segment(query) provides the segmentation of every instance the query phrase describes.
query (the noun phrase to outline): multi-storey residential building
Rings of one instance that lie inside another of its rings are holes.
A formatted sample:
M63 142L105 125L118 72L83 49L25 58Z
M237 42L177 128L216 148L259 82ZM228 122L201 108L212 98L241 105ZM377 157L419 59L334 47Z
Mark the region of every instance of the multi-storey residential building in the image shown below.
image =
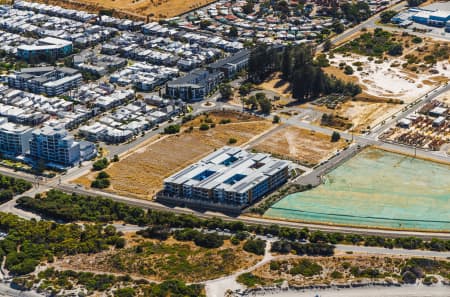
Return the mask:
M26 154L29 150L29 140L31 139L32 135L33 128L12 123L5 122L0 125L0 151L4 154L10 156L16 156Z
M39 129L37 129L32 133L32 137L30 141L30 156L36 160L43 160L48 163L52 163L65 166L72 166L80 161L80 144L74 140L73 136L69 135L62 124L54 124L46 125Z
M177 79L173 81L168 82L166 88L166 94L172 98L181 99L185 101L200 101L202 100L217 87L222 80L225 75L221 72L210 72L206 70L198 69L191 72L185 76Z
M250 51L246 49L238 52L230 56L220 60L211 64L207 68L212 72L216 72L220 71L224 73L226 79L232 78L242 70L247 68L250 55Z
M19 58L31 63L38 63L44 61L48 61L52 62L57 60L57 59L65 57L71 54L73 49L72 42L66 40L50 37L39 39L35 45L22 45L17 48L17 55Z
M273 158L269 154L251 153L235 147L223 147L196 163L165 179L163 192L159 196L163 199L186 203L193 202L201 207L210 208L215 204L229 206L240 209L250 205L266 194L274 190L287 181L290 162Z
M8 76L8 83L10 87L28 91L34 93L41 94L45 94L49 96L55 96L60 95L69 90L80 86L82 82L82 75L75 69L64 67L36 67L32 68L24 68Z

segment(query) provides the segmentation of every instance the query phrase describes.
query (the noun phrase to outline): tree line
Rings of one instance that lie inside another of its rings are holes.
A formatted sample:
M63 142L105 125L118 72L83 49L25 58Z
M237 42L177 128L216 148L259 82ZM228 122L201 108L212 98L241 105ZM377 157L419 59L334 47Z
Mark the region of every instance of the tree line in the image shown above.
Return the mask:
M343 243L357 245L375 246L388 248L425 249L440 251L450 251L450 240L433 239L429 241L414 237L396 238L387 238L379 236L366 236L355 234L327 233L320 231L311 231L306 228L300 229L284 227L277 225L245 224L239 221L225 221L219 218L202 219L190 214L176 214L172 212L155 210L145 210L106 198L64 193L58 190L50 190L44 199L37 194L36 198L22 197L18 199L18 206L22 208L56 220L63 220L68 222L79 221L102 222L123 221L130 224L145 226L162 226L166 228L205 228L211 230L222 229L228 229L232 232L247 232L262 235L272 234L282 240L294 241L303 240L308 240L312 243L325 243L334 244Z
M314 50L312 46L306 45L289 46L281 48L270 47L266 45L258 45L250 54L248 70L248 79L253 83L260 83L269 78L269 76L276 72L281 72L282 78L292 85L292 96L303 103L314 99L322 95L334 93L340 93L351 96L355 96L363 91L360 86L351 82L347 83L335 77L325 74L319 62L314 59Z

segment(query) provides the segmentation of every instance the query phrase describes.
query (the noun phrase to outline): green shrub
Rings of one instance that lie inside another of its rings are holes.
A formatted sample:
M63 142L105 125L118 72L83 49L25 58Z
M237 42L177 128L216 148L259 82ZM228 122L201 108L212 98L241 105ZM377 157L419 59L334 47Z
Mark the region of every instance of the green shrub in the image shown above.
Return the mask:
M349 65L346 65L344 68L344 73L347 75L352 75L354 72L353 68Z
M99 178L101 179L96 179L91 183L91 187L94 188L102 189L107 188L110 186L110 180L106 178Z
M96 178L99 179L103 179L110 178L110 175L104 171L100 171Z
M265 251L266 243L264 240L258 239L250 239L246 241L243 247L244 250L248 252L253 253L257 255L264 255Z
M237 279L238 282L243 284L248 287L253 287L258 284L264 284L264 283L261 278L252 274L253 273L245 273L240 275L239 275Z
M170 125L164 128L164 134L175 134L179 132L181 127L179 126L181 125L176 124L174 125Z
M228 144L233 144L237 143L237 139L233 138L231 138L228 140Z
M93 163L93 170L95 171L99 171L105 169L109 165L109 161L105 158L103 158L98 160Z
M421 37L415 36L412 40L413 43L418 44L422 42L423 41Z
M343 274L341 272L334 270L336 271L334 271L329 275L334 279L339 279L343 277Z
M134 289L130 287L126 287L128 288L123 288L115 290L114 293L114 297L132 297L136 295L135 289Z
M302 259L297 263L290 269L289 273L293 275L297 275L300 274L307 277L312 277L310 276L319 275L322 271L322 267L318 264L311 261L307 259Z
M210 126L208 124L204 123L202 123L199 128L202 132L203 131L209 130Z

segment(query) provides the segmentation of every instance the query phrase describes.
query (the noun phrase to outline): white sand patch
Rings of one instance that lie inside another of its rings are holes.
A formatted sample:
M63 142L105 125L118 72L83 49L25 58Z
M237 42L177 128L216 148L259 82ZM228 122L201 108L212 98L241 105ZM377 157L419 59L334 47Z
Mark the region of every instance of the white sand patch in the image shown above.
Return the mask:
M275 257L270 253L271 246L271 242L266 241L266 245L265 252L263 259L253 266L244 270L235 273L231 275L216 279L204 282L207 297L224 297L229 289L232 291L242 290L246 287L236 281L236 278L240 275L244 273L250 272L270 262Z
M353 76L358 78L360 84L366 88L366 93L375 96L403 100L407 103L411 102L429 92L437 86L424 83L423 81L435 76L443 76L450 77L450 67L448 62L444 61L439 62L432 68L438 72L433 74L428 72L422 73L409 73L403 69L401 65L405 62L398 58L385 60L379 64L375 63L376 57L373 61L369 61L367 57L352 54L351 56L344 57L343 55L335 54L334 58L330 59L335 67L343 62L351 66L354 70ZM363 71L356 71L357 67L352 65L355 62L362 62ZM391 67L392 64L398 64L398 67Z

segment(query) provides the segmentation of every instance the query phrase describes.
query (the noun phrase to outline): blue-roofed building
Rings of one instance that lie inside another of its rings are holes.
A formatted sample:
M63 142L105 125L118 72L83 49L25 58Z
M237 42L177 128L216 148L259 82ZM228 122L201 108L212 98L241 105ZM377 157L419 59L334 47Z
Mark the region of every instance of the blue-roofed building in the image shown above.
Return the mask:
M440 27L444 27L446 24L446 22L450 20L450 11L435 11L437 12L432 12L429 17L428 24L434 26Z
M251 153L235 147L223 147L196 163L167 178L164 182L164 190L157 196L160 199L189 204L192 203L208 209L225 206L239 210L252 204L268 193L274 190L287 181L290 162L273 158L269 154Z
M427 10L412 11L408 11L414 13L411 17L412 20L417 23L431 26L440 27L444 27L449 20L450 22L450 11L442 10L433 11ZM393 22L397 22L404 18L405 14L399 14L393 18Z

